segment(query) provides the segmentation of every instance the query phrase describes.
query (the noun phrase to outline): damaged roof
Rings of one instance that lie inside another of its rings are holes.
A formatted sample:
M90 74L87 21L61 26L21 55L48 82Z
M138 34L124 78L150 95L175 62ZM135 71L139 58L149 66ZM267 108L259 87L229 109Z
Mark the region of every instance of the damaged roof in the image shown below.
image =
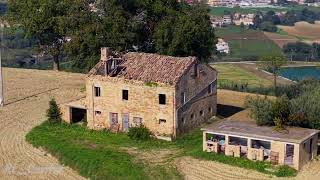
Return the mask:
M167 56L155 54L145 53L130 52L122 55L123 63L120 64L121 70L115 77L122 78L130 80L136 80L146 82L156 82L173 85L179 82L180 77L195 63L197 62L197 57L177 57ZM90 71L89 75L104 75L104 68L105 62L101 61Z

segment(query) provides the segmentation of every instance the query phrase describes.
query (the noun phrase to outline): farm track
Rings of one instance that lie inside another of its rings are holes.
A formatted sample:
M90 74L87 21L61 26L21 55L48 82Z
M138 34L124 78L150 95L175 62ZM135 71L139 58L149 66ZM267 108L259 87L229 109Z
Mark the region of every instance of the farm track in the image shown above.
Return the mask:
M32 128L45 120L45 113L48 106L48 101L53 97L57 99L58 103L67 102L82 96L80 89L84 82L84 75L46 71L15 69L4 69L6 106L0 110L0 179L84 179L71 169L60 165L57 159L49 155L45 152L32 146L25 141L25 136Z
M197 160L189 157L185 157L177 160L176 163L180 172L184 175L185 179L190 180L203 180L210 179L214 180L217 179L232 180L236 179L257 180L262 180L269 179L271 178L267 175L257 172L248 170L219 163L211 161L205 161Z

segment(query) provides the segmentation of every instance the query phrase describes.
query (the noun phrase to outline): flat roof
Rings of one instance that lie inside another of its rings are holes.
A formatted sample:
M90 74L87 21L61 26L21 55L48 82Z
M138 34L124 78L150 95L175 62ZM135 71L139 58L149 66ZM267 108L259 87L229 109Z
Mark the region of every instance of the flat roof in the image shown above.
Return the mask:
M320 132L319 130L303 128L295 127L286 127L286 129L280 132L274 130L273 127L265 126L258 126L253 122L248 122L225 120L219 123L214 123L203 128L201 130L210 132L214 133L218 133L237 136L242 136L250 138L262 139L294 143L300 143L304 141L310 137Z

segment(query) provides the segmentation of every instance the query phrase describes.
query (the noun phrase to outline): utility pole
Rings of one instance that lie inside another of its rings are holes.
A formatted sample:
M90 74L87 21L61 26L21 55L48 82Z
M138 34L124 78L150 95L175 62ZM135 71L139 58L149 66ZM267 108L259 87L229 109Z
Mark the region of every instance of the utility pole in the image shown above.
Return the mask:
M4 26L3 22L1 22L1 26L0 29L1 27L0 31L1 35L0 50L0 107L3 107L4 105L4 90L3 79L2 64L2 52L3 36L3 30Z

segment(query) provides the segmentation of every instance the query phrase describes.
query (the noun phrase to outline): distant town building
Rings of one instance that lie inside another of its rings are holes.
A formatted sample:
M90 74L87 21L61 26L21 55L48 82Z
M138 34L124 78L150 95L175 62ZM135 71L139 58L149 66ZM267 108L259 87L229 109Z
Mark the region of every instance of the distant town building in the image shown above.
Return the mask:
M229 54L230 52L230 48L228 43L226 42L221 38L220 39L219 37L218 42L216 45L217 51L221 53L224 53Z
M210 16L210 19L212 27L222 27L224 25L224 21L223 17L217 16Z
M242 24L246 26L253 25L254 25L254 18L255 14L242 14L236 13L233 18L233 23L236 25L240 25Z
M223 19L224 24L228 25L232 24L232 19L231 15L225 15L224 14Z

